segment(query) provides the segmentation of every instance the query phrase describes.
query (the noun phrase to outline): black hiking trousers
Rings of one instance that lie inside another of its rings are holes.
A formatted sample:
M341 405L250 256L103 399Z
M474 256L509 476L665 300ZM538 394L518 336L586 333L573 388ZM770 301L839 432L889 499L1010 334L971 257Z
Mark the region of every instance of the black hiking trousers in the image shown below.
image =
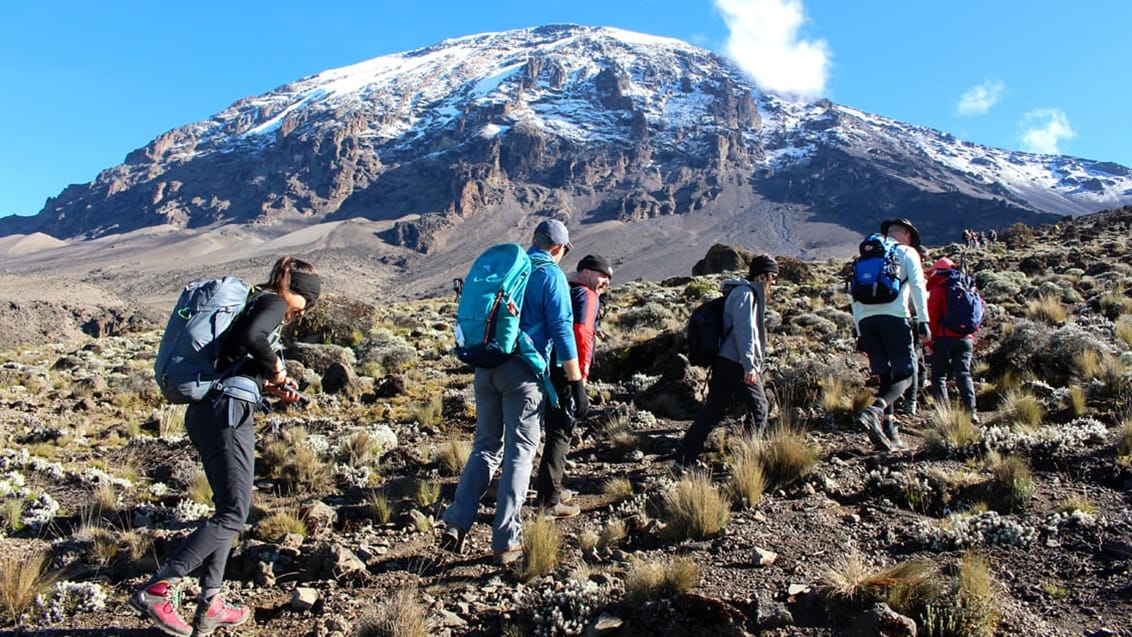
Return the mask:
M737 394L748 410L744 420L744 429L747 434L762 433L766 430L769 407L761 373L754 384L749 385L744 382L744 370L741 364L723 357L717 357L712 366L707 399L703 408L686 433L676 452L676 462L686 466L695 460L700 454L711 431L720 423L727 408Z
M536 480L537 502L539 506L548 508L557 505L561 501L562 483L565 470L566 456L569 451L576 424L572 394L569 389L564 371L555 365L551 370L551 380L556 391L559 403L557 407L551 407L548 403L544 413L544 446Z

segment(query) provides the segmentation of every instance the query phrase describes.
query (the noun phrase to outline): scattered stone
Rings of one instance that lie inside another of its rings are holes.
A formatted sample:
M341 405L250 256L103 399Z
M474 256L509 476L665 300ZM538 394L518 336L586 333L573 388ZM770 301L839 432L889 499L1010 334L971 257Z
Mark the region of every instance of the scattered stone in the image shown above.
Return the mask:
M317 500L304 503L300 509L300 519L305 523L309 536L313 538L326 538L333 532L334 525L338 518L336 511L324 502Z
M311 610L320 598L320 594L316 589L307 587L297 587L293 592L290 604L291 608L296 611L303 612Z
M788 595L792 597L808 593L810 592L811 588L809 585L801 584L789 584L787 591Z
M873 637L880 635L887 637L916 637L917 633L916 623L911 619L895 612L885 603L876 603L869 609L857 615L849 621L841 634L845 637Z
M599 635L615 631L621 628L624 623L622 619L609 613L602 613L600 616L593 620L589 626L587 626L585 634L588 637Z

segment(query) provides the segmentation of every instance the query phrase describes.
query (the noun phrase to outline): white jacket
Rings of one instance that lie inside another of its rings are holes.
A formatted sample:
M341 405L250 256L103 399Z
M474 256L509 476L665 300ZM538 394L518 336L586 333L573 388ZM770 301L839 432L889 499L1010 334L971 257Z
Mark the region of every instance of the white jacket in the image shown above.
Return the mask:
M926 280L918 251L910 246L899 245L895 247L900 257L899 262L900 271L899 276L902 282L899 293L892 302L877 304L864 304L854 300L851 307L854 321L859 333L859 324L862 319L873 316L893 316L906 319L910 317L909 308L909 299L913 305L917 321L928 322Z

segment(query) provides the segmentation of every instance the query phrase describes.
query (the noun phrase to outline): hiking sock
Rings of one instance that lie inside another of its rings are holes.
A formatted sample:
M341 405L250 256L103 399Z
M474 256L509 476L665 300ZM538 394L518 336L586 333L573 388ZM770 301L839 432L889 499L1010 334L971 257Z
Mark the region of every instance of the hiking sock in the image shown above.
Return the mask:
M218 587L211 587L206 589L202 589L199 599L200 603L202 603L206 605L210 603L213 598L222 590Z

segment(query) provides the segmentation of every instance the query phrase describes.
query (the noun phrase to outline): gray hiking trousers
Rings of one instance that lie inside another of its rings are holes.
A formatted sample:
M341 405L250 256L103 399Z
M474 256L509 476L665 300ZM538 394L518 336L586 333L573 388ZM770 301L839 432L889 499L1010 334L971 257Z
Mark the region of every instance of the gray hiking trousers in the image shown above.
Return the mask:
M233 542L246 521L249 513L253 487L255 442L253 420L256 406L252 403L213 392L200 402L190 404L186 411L185 422L188 435L201 457L205 474L213 492L214 514L182 542L168 560L163 572L170 577L184 577L203 566L200 578L201 589L219 589Z

